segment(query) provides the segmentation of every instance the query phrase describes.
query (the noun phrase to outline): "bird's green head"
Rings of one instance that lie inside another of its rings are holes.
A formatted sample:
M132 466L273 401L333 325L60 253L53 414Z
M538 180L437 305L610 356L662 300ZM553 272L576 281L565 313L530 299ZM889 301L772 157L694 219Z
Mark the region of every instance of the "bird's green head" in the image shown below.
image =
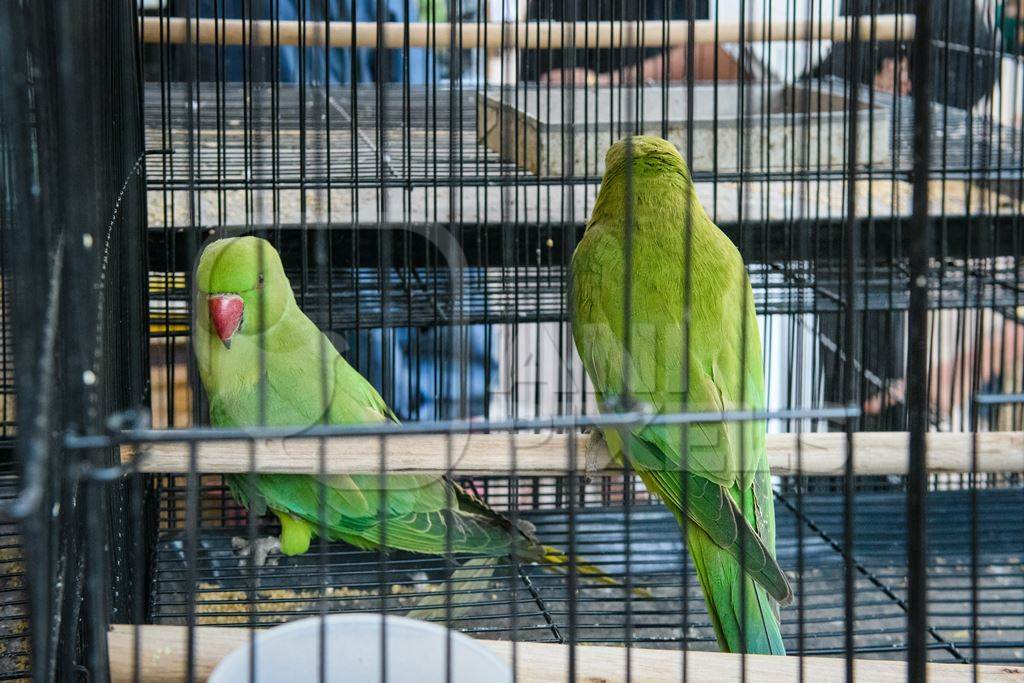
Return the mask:
M195 303L200 325L207 325L210 332L217 335L228 349L235 334L258 335L278 322L293 299L291 286L284 272L279 254L269 242L258 237L247 236L215 240L208 243L201 253L196 273L197 294Z
M606 154L606 176L624 173L628 161L632 159L634 175L644 175L646 171L667 172L680 173L689 183L691 179L690 172L682 156L672 143L662 138L646 135L635 135L618 141L611 146Z

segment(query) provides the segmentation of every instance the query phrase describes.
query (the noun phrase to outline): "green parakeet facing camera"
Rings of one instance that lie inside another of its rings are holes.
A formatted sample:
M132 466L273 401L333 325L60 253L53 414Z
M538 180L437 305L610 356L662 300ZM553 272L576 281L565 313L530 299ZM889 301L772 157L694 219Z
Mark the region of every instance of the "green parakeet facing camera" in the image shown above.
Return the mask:
M273 426L303 428L312 425L382 423L397 420L373 386L351 367L314 323L299 308L277 252L267 241L252 236L215 240L202 251L196 274L194 346L202 382L208 395L211 422L214 426L231 427ZM259 515L269 510L281 521L280 551L287 555L303 554L322 530L330 540L340 540L363 549L385 548L436 555L452 552L497 557L510 555L520 560L565 566L569 559L558 550L537 543L528 524L515 525L453 481L442 475L387 475L383 491L379 475L260 474L227 476L231 493L243 505ZM612 585L619 585L593 567L579 564L579 573Z
M739 251L706 215L697 197L687 165L673 144L655 137L637 136L615 143L607 152L605 173L586 231L573 256L571 301L574 341L604 413L639 405L655 413L706 412L765 408L765 396L760 343L751 287ZM775 559L775 520L763 420L682 425L653 424L605 429L603 435L613 455L626 458L648 488L657 494L686 529L687 542L721 649L731 652L784 654L777 605L791 601L790 585ZM627 172L632 172L632 232L627 249ZM687 253L687 224L691 225L691 251ZM631 296L627 307L627 267Z

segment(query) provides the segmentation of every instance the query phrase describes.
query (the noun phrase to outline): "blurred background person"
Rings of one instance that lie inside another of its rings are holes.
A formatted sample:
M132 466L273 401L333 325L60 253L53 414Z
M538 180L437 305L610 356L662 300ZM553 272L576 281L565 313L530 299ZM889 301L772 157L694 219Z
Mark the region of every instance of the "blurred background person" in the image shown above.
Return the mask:
M933 35L931 97L933 102L963 109L971 108L992 92L997 73L994 51L999 49L990 14L973 0L936 0L930 3ZM873 44L862 42L860 46L860 63L854 67L861 83L895 95L906 96L911 95L911 44L910 40L903 42L877 41ZM912 0L841 0L839 15L858 16L893 14L912 14L915 9ZM809 72L815 78L833 76L847 80L850 67L849 43L835 43L826 57Z
M559 83L610 85L625 83L663 81L681 81L687 78L687 45L667 47L621 47L537 50L522 51L520 80ZM636 21L688 20L691 6L696 20L710 18L708 0L643 0L634 4L612 0L528 0L526 15L528 21L572 22L577 21L622 21L624 26ZM735 60L719 46L711 44L694 44L695 80L709 80L713 79L716 51L719 62L719 79L734 80L739 76Z
M307 46L301 55L298 45L281 45L273 55L269 46L257 59L264 57L263 65L253 67L253 77L257 80L273 80L283 83L298 83L304 71L306 83L325 84L373 83L380 72L382 82L402 82L406 65L410 84L420 84L429 81L427 53L423 48L377 50L372 48L332 48L326 58L323 46ZM303 21L310 25L327 21L350 22L373 22L378 19L378 0L200 0L197 18ZM245 61L247 49L242 46L202 46L197 51L196 75L200 81L223 80L241 82L245 77ZM386 22L420 21L420 3L403 0L382 0L384 13L379 19ZM171 16L196 16L194 0L175 0L171 5ZM434 0L426 0L427 10L432 9Z
M858 312L855 320L854 349L848 353L844 349L844 329L839 313L821 313L818 322L821 364L824 379L823 398L826 403L844 404L842 371L848 367L854 374L854 390L862 401L861 430L905 430L906 412L903 396L906 344L905 312L890 310L864 310ZM939 0L931 3L933 36L931 100L935 103L963 110L972 108L992 93L996 78L996 64L992 51L998 47L990 18L973 0ZM878 41L860 44L860 60L855 72L860 83L894 97L911 96L911 42ZM809 78L850 78L850 44L836 42L822 61L807 72ZM853 15L914 13L913 3L908 0L844 0L840 6L840 15Z

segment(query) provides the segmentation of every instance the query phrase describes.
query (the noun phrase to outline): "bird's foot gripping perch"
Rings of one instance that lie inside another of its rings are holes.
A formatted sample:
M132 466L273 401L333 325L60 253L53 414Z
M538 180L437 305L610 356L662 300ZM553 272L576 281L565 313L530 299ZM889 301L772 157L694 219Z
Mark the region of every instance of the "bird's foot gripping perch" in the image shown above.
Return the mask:
M252 558L253 566L262 567L266 565L270 556L282 553L279 537L268 536L270 537L259 537L251 542L246 537L233 537L231 541L232 547L239 558ZM271 560L271 566L277 563L277 557Z
M601 430L596 427L588 427L583 430L588 436L585 448L585 475L587 482L591 479L606 466L608 450Z

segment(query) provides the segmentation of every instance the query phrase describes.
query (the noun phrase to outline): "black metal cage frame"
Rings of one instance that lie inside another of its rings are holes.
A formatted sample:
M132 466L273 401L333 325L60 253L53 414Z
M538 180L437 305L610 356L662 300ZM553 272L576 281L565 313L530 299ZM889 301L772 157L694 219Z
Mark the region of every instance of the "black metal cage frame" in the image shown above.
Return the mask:
M587 3L535 2L527 17L506 15L508 3L444 3L448 17L388 22L332 16L334 2L312 2L293 19L281 15L282 2L214 0L157 3L101 0L91 3L5 3L0 13L0 678L142 680L158 671L145 644L159 626L183 628L181 675L189 681L204 676L203 626L259 627L337 612L419 614L484 640L551 643L568 648L567 666L546 673L573 681L601 645L625 644L623 680L653 651L682 651L680 678L694 675L689 653L715 648L715 637L676 520L625 463L591 462L583 429L766 420L788 464L772 460L779 558L797 597L782 613L782 635L801 676L816 676L812 655L837 655L849 680L862 658L904 659L908 679L925 680L928 662L971 664L977 676L1024 658L1024 538L1018 521L1024 494L1024 126L998 120L994 107L952 107L953 90L980 91L1004 58L1020 59L1015 48L970 23L963 46L949 14L957 3L850 1L843 6L862 23L788 9L782 22L742 4L736 22L724 21L718 2L648 3L610 19ZM671 123L693 165L693 177L714 220L744 256L763 330L773 404L753 410L650 415L639 409L600 415L569 333L570 264L601 177L599 161L608 142L638 130L669 137ZM208 237L263 235L279 250L300 306L405 421L400 425L213 428L191 351L195 261ZM238 559L231 542L276 526L236 503L208 453L238 447L236 472L275 471L274 458L295 447L313 474L443 472L513 521L531 524L544 542L597 563L619 586L592 585L574 564L563 573L505 558L486 579L457 580L463 558L365 550L319 538L306 554L261 565ZM781 111L770 111L771 41L788 47L783 70L796 77L797 52L821 50L814 36L834 39L830 70L781 86ZM894 74L907 63L910 94L873 88L863 72L894 45ZM542 68L519 54L557 56L559 69L608 82L523 81L512 75ZM736 116L719 110L726 56L735 60ZM707 84L689 67L670 84L670 45L687 66L713 59ZM409 437L434 447L422 468L401 459ZM793 128L775 167L768 130ZM660 58L659 74L636 77L645 55ZM537 674L512 647L512 672ZM965 73L950 51L954 43L972 59ZM706 123L713 143L699 150L697 130ZM827 164L822 149L838 140L844 148ZM256 629L238 631L237 644L256 643ZM696 88L714 103L703 120ZM741 657L738 676L760 675ZM592 64L602 39L614 46ZM729 156L718 141L736 139Z

